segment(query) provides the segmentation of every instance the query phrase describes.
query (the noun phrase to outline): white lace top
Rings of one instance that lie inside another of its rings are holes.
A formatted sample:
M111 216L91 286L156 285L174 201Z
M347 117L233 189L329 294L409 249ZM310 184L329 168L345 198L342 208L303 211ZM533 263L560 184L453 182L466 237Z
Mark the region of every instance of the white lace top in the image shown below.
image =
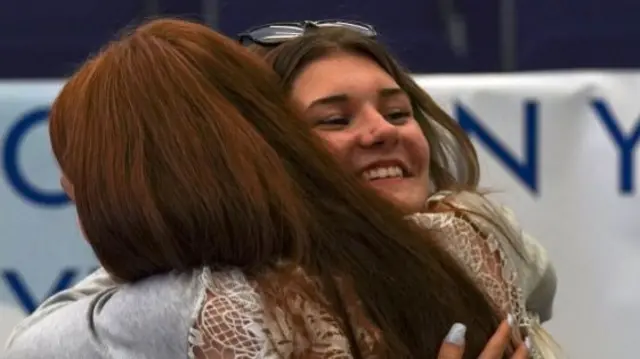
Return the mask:
M171 274L154 277L134 284L115 286L104 272L95 274L72 290L61 293L45 302L35 313L17 328L9 342L5 359L66 358L170 359L177 358L202 359L259 359L304 357L312 359L351 358L348 342L334 318L325 309L324 305L306 297L304 288L288 285L272 285L268 287L282 292L262 296L257 284L249 281L241 272L234 270L213 272L205 268L190 274ZM526 311L526 298L536 291L549 264L543 249L529 238L523 237L508 215L501 224L502 231L497 231L479 216L461 216L449 210L435 213L419 213L410 217L419 224L435 230L442 244L461 261L503 311L515 314L520 325L528 329L536 345L535 358L559 358L561 354L541 329L536 315ZM375 358L371 353L379 341L377 331L356 308L348 308L354 327L360 328L356 338L367 357ZM494 208L488 203L476 202L476 197L459 197L444 204L464 208L471 207L479 215L489 215ZM268 305L262 301L264 297L278 299ZM310 286L316 285L311 280L295 281ZM431 199L436 202L446 200L445 195ZM513 244L505 238L515 236L517 241ZM302 272L293 270L301 278L306 278ZM547 300L550 307L554 294Z
M309 297L305 293L315 293L318 289L317 284L309 279L301 269L286 272L287 284L280 285L278 276L274 275L269 282L268 298L276 298L266 306L263 302L264 297L258 294L257 285L247 280L242 273L234 271L223 273L204 270L201 277L205 295L201 299L195 313L194 323L189 336L189 359L213 359L232 358L243 359L324 358L351 358L348 341L335 317L326 310L328 304ZM351 297L349 301L354 304L349 307L350 319L359 330L357 339L367 358L375 358L371 353L379 342L376 330L366 320Z

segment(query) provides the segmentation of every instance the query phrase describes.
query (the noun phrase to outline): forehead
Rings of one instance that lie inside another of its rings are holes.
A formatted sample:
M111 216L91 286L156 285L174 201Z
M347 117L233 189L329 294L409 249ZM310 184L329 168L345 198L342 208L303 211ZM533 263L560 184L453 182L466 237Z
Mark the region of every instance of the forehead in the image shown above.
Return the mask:
M304 68L298 75L292 86L293 96L305 106L318 99L334 95L343 94L352 97L369 97L374 96L382 89L397 88L398 84L389 74L374 61L364 56L340 52L315 60Z

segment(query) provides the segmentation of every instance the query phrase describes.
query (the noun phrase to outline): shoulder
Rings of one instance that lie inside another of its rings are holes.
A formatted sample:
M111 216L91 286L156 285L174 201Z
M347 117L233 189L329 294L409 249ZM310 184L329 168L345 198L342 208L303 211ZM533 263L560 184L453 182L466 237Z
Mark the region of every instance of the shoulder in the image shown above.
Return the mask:
M475 231L483 234L483 238L492 238L505 255L508 261L517 273L517 282L526 301L527 308L531 311L537 313L542 321L550 320L552 313L552 309L557 287L557 279L554 267L546 250L539 241L521 228L512 210L505 206L495 203L482 194L465 191L458 192L443 192L437 193L428 200L427 207L432 209L431 213L424 215L418 223L436 225L449 225L452 221L451 208L465 211L464 216L465 220L472 224ZM449 218L448 222L442 219L440 217Z
M91 295L95 294L113 287L117 285L110 275L104 269L100 268L93 273L82 280L74 286L68 289L59 292L48 298L42 303L38 307L34 312L20 322L14 329L6 343L7 347L11 346L13 341L18 337L28 328L35 325L44 318L48 316L55 311L69 304Z
M186 337L193 323L193 312L202 293L200 273L195 273L157 275L135 283L109 288L85 297L58 309L23 331L11 344L4 357L8 359L55 358L152 358L156 359L184 357L188 346Z
M496 203L483 194L467 191L451 192L453 191L436 193L429 199L428 203L443 203L465 211L469 219L479 230L494 237L516 266L519 273L522 289L527 295L536 288L539 282L552 267L547 251L537 239L522 229L513 211L506 206Z
M188 337L190 358L206 358L217 357L215 353L232 353L242 351L249 358L272 358L268 354L271 350L265 329L264 308L261 295L255 288L255 283L249 281L241 271L235 270L222 272L205 270L202 274L201 279L203 287L203 294L194 311L194 321Z

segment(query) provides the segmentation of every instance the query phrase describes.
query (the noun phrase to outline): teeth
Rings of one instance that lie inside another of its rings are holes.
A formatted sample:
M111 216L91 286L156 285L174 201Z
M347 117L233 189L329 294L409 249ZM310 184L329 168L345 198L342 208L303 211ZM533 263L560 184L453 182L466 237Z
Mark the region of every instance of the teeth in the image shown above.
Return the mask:
M381 167L368 170L363 173L364 180L372 180L386 178L398 178L396 177L403 178L403 170L398 166L392 166L388 167Z

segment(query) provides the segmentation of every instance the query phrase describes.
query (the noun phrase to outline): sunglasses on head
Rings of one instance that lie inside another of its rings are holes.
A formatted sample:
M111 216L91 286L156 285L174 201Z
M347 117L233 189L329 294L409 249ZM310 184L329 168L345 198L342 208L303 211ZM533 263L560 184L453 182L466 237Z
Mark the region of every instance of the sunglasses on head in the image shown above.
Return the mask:
M372 25L355 21L345 20L320 20L318 21L284 22L272 23L254 27L237 35L239 42L245 46L256 44L264 46L276 46L292 39L302 36L309 30L321 28L341 28L355 31L367 37L375 38L378 34Z

